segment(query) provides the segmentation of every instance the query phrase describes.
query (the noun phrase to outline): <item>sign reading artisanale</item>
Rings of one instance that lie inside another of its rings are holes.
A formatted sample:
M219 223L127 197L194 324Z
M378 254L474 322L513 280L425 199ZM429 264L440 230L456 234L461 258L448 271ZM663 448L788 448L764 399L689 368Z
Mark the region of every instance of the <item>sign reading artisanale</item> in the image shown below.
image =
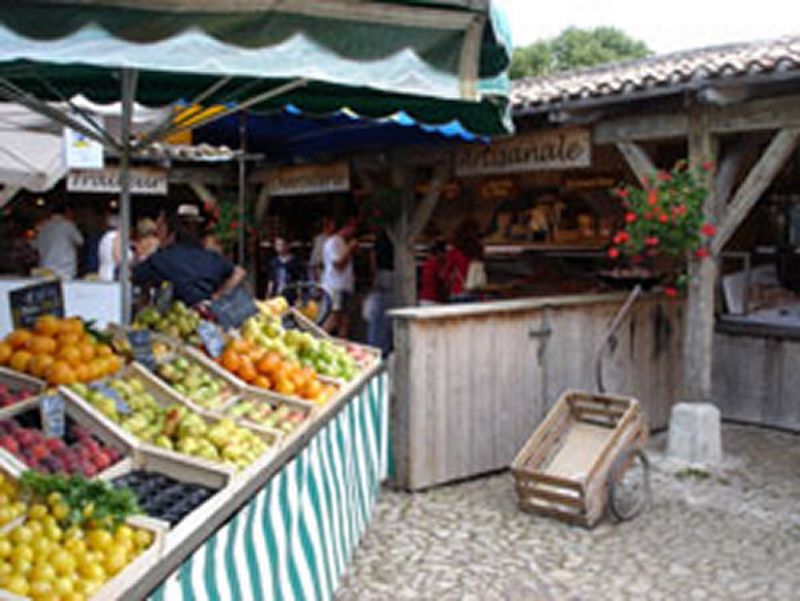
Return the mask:
M344 161L324 165L305 165L281 167L268 172L265 179L270 194L274 196L279 195L299 195L346 191L350 189L350 173L349 164Z
M588 130L552 130L518 135L483 146L474 145L464 147L458 152L456 162L456 175L467 176L489 174L501 174L542 170L555 170L587 167L591 166L591 138Z
M116 168L105 168L101 170L70 170L67 179L67 191L74 192L116 194L121 193L120 178L120 170ZM131 194L140 195L167 195L168 189L168 176L166 170L154 168L132 168L129 172Z

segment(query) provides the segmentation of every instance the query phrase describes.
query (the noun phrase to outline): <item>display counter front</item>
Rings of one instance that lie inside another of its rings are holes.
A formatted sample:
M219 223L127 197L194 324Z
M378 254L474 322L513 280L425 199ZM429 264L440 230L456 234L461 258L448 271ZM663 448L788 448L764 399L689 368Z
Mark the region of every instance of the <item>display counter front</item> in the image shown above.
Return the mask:
M102 282L79 280L62 281L62 287L64 298L65 315L79 315L87 320L93 320L99 328L104 328L108 323L121 322L122 311L120 285L115 282ZM3 308L0 312L0 337L4 337L13 330L13 324L8 293L17 289L43 282L44 280L33 278L21 278L5 277L0 279L0 299L4 299Z
M652 429L666 427L671 405L680 399L683 301L648 294L637 300L613 337L605 343L609 325L628 297L626 292L603 294L585 294L401 309L392 313L395 321L395 362L392 376L396 398L392 421L397 484L410 489L419 489L507 467L559 395L567 388L596 390L599 370L606 391L639 397Z

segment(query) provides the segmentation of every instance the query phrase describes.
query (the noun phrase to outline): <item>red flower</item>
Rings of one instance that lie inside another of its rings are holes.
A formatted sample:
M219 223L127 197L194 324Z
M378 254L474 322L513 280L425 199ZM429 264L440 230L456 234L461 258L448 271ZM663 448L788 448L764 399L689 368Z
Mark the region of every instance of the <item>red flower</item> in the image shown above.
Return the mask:
M627 212L625 215L625 219L624 217L626 223L634 223L637 219L637 217L635 213L631 212Z
M619 249L615 247L612 247L608 249L607 253L608 257L612 259L616 259L619 257L620 253Z
M699 247L695 252L695 256L699 259L703 259L709 256L710 254L708 248L704 247Z
M664 295L670 298L674 298L677 296L678 292L676 288L672 286L666 286L664 289Z
M667 215L663 213L659 215L659 220L660 222L665 224L668 223L669 219L668 215Z
M659 181L666 182L671 181L672 177L670 174L664 171L658 171L656 175L657 180Z
M654 206L658 204L658 191L655 189L650 189L647 194L647 202L650 206Z
M619 188L615 190L615 194L620 198L624 199L628 198L629 194L628 190L624 188Z
M654 216L654 213L649 211L644 214L644 218L647 220L652 220Z
M710 223L705 223L701 228L701 232L704 236L709 237L713 237L716 233L716 227Z
M656 236L648 236L645 240L645 245L648 246L657 246L660 242L659 238Z
M623 244L628 241L630 237L628 233L624 231L619 231L614 236L613 240L615 244Z
M713 161L707 161L703 163L702 162L701 168L706 171L712 171L715 167L715 162Z

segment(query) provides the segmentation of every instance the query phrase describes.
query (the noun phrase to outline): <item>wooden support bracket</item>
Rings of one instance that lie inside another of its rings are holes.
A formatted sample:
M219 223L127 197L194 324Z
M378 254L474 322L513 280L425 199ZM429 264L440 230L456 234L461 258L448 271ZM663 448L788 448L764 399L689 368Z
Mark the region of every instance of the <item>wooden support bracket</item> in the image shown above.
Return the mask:
M656 168L644 149L638 144L634 142L617 142L616 147L623 156L636 177L641 182L652 176L656 173Z
M726 209L717 229L717 233L711 245L712 254L718 254L756 203L772 182L777 174L794 151L800 138L800 128L784 128L775 134L769 145L758 161L752 168Z

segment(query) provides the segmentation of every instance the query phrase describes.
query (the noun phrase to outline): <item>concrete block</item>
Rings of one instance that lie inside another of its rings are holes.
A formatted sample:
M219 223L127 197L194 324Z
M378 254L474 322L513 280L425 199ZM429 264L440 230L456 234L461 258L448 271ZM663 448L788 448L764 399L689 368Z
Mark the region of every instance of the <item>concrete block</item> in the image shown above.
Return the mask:
M685 402L676 404L672 408L668 434L668 445L667 454L669 459L700 466L713 466L721 462L722 458L721 435L721 415L717 407L709 403L693 403Z

